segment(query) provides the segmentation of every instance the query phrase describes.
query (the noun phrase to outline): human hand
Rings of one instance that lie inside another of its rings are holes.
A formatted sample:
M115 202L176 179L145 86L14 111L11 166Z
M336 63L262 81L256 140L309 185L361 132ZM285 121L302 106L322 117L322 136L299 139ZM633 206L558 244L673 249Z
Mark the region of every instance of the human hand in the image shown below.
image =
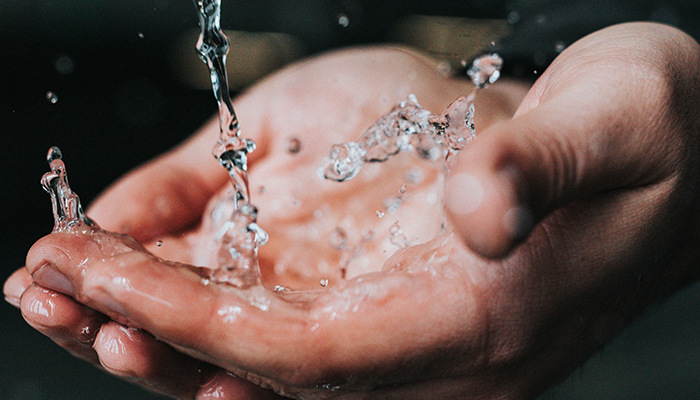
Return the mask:
M442 220L442 208L438 201L431 209L405 198L399 212L380 220L376 213L386 195L397 195L407 164L417 162L414 158L397 157L386 164L386 176L373 178L361 175L353 181L342 184L318 181L316 170L332 144L352 139L387 110L413 92L428 109L439 111L455 98L472 88L465 80L447 80L422 58L397 50L356 50L310 62L283 73L237 100L236 109L244 127L244 136L252 135L259 149L250 155L252 200L260 209L259 223L272 234L270 242L261 249L263 272L269 286L279 283L294 287L320 288L319 281L324 276L333 283L340 277L308 266L317 259L336 265L344 255L353 258L348 277L362 273L362 268L379 269L391 253L383 254L387 246L378 239L365 243L359 254L351 254L362 245L361 230L353 226L369 226L376 230L383 223L385 232L399 218L406 235L415 240L421 235L435 235ZM142 330L128 329L62 294L74 292L70 284L61 288L51 285L59 293L34 284L23 270L7 283L6 292L19 305L20 291L25 318L34 326L77 355L104 366L108 371L131 378L163 392L179 396L217 392L228 386L237 393L249 386L227 373L173 351ZM223 169L211 157L210 150L216 140L216 126L211 124L183 146L130 174L112 187L87 212L106 230L130 233L164 259L192 262L191 246L212 239L207 229L194 225L204 212L205 204L220 188L229 186ZM507 90L524 93L516 84L516 89L491 88L480 98L478 122L481 126L512 114L519 100L508 102ZM437 167L425 163L423 183L409 184L407 196L421 198L421 193L442 190ZM340 225L347 231L346 252L330 248L326 238L304 236L295 226L327 235ZM286 151L290 137L300 138L302 151L291 155ZM33 312L35 305L49 303L53 311L50 317ZM420 207L420 217L405 218L401 215L415 213L416 206ZM285 271L278 275L270 266L286 265ZM120 343L121 354L113 354L113 343ZM311 272L310 276L296 276L289 271ZM355 221L338 221L352 212ZM290 260L307 268L289 268ZM199 389L201 379L212 382ZM125 250L139 248L133 241ZM162 364L178 366L163 371ZM317 209L323 211L323 218L316 218ZM317 101L320 92L328 100ZM301 81L304 90L296 94ZM117 322L129 322L115 316ZM196 373L202 367L208 372Z
M383 271L349 281L300 304L271 296L265 312L231 290L201 285L201 278L184 265L171 266L136 250L105 259L87 237L62 233L42 239L31 252L27 264L39 284L61 291L121 322L141 327L181 351L282 391L304 395L384 398L455 397L531 397L580 363L606 339L604 332L622 325L646 304L676 286L687 274L696 227L694 198L686 191L694 178L692 125L683 107L697 102L676 100L684 88L657 66L668 64L668 54L677 54L670 62L680 81L692 88L697 74L694 63L677 56L699 53L693 41L665 27L631 24L598 33L567 50L529 94L513 121L496 124L466 149L454 171L448 194L448 209L461 236L450 236L401 251L389 261ZM464 241L486 256L504 255L524 235L523 224L501 223L513 207L544 219L522 244L496 262L481 258L467 250ZM647 82L626 81L630 86L608 86L604 82L618 82L619 66L633 64L632 75L645 71L651 77ZM465 192L453 186L461 180L462 185L479 185L482 201L467 198L456 202L451 195L474 196L476 191ZM46 261L69 277L70 286L48 276ZM647 94L645 107L627 102L631 89ZM583 164L553 164L591 149ZM88 263L83 278L74 265L86 257L100 262ZM645 59L621 59L632 48L644 51ZM564 140L554 128L567 133L571 146L551 146ZM316 384L340 385L336 392L314 388ZM504 159L514 165L501 174L495 172ZM152 349L160 343L143 339L139 348ZM522 185L543 197L535 199L521 192ZM588 118L572 127L570 113ZM28 289L22 297L22 304L38 297ZM686 233L683 241L674 242L666 236ZM137 360L124 355L121 360L132 366ZM658 264L648 264L649 254L657 255ZM158 357L140 357L157 365ZM667 128L662 133L648 127Z

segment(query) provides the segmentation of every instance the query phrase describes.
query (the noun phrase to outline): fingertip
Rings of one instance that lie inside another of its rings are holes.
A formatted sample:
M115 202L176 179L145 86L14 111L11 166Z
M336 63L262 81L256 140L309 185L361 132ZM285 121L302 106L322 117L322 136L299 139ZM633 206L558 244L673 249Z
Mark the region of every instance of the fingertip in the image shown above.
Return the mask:
M520 179L520 175L515 168L509 166L495 170L490 170L483 165L472 169L463 170L448 178L445 204L445 208L454 223L455 229L470 249L479 255L489 258L499 258L505 256L519 243L527 237L535 223L534 213L522 200L523 184Z
M128 327L113 321L103 325L93 344L93 348L97 355L101 366L110 373L139 383L153 390L179 398L193 398L200 388L202 369L207 367L202 362L180 353L143 330Z
M72 297L79 291L83 277L80 268L75 268L76 260L84 260L84 254L90 248L82 236L58 231L40 239L30 248L26 258L26 267L34 282L41 286Z
M91 345L100 326L106 320L105 316L79 304L69 297L33 283L23 294L21 305L22 314L27 323L61 345L71 342L79 343L86 346Z
M69 237L63 233L57 232L43 237L33 244L26 256L26 267L28 271L32 276L43 267L47 265L60 265L68 261L68 256L59 244L59 243L65 247L69 242Z
M30 326L46 336L75 356L93 363L97 362L96 355L92 348L93 341L102 324L107 320L105 316L74 302L71 298L32 283L26 290L22 297L20 310L24 319Z
M143 339L136 329L132 328L128 328L115 322L110 322L103 325L97 335L93 344L93 348L98 355L100 364L109 372L115 375L123 377L137 377L140 371L133 370L140 364L136 361L140 352L139 349L142 344Z
M514 242L514 243L518 243L526 238L532 230L535 223L535 215L529 206L520 204L508 209L503 216L502 224L505 231Z
M33 280L26 268L20 268L13 273L4 283L3 290L4 295L7 302L17 308L20 308L20 300L22 295L31 284Z
M211 375L207 381L202 384L196 396L196 400L210 400L226 398L245 400L266 400L281 399L281 397L275 394L272 390L263 388L224 370L218 370Z

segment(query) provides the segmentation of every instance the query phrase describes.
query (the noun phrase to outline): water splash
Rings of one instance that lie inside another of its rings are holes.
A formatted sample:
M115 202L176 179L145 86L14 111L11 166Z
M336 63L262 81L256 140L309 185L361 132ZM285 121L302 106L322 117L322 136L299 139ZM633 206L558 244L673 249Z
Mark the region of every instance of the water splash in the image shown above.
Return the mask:
M403 231L398 224L394 224L390 229L389 234L390 232L390 242L400 248L409 247L410 245L410 241L405 235Z
M382 162L402 151L415 150L422 158L433 161L444 159L464 148L467 142L476 137L474 121L474 101L477 91L493 83L499 78L502 60L497 54L489 54L477 58L468 72L475 87L469 95L460 96L439 115L434 115L421 107L415 95L411 95L378 120L364 133L358 141L333 145L318 174L323 178L341 182L354 178L366 162Z
M240 126L231 101L225 65L230 42L220 27L221 0L193 0L198 13L201 32L196 48L199 56L209 69L213 92L218 103L220 135L213 152L214 156L227 170L234 188L233 200L233 213L228 222L222 226L223 231L217 236L218 246L212 279L218 282L223 282L244 288L261 284L257 255L257 248L267 243L267 234L256 223L257 209L251 204L247 171L247 155L255 150L255 144L252 140L240 137Z
M496 54L488 54L477 58L473 62L471 67L467 72L476 88L477 89L485 88L494 83L499 79L503 61L501 57Z
M69 185L65 165L62 159L62 153L60 149L54 146L49 149L47 158L51 171L43 175L41 182L42 186L51 196L54 224L53 232L59 232L73 226L84 225L92 227L98 226L84 214L78 195L72 191Z
M51 91L48 91L45 96L48 101L52 104L56 104L58 102L58 98L57 94Z

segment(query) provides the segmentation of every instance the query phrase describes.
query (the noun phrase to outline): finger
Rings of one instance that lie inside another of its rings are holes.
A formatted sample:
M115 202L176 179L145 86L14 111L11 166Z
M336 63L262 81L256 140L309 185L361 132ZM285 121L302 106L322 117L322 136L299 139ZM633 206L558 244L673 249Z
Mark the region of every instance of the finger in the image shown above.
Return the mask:
M100 246L106 241L94 241L94 236L78 235L67 232L61 232L44 237L33 246L27 257L28 269L38 284L74 297L83 304L101 311L125 325L140 327L156 335L161 339L176 343L185 348L196 349L212 358L225 358L220 349L225 342L236 343L241 338L225 337L231 335L226 324L211 322L213 317L221 321L235 320L238 312L257 317L249 320L240 334L252 342L256 335L268 338L275 335L284 338L283 328L269 328L263 318L264 314L261 309L250 304L239 296L232 296L230 304L221 305L222 290L219 286L203 284L202 277L186 266L166 264L147 253L136 251L127 251L105 257L105 249ZM132 304L121 303L131 301L120 296L123 288L135 297ZM262 292L261 302L276 300ZM119 297L112 296L111 290L120 291ZM139 313L136 308L149 305ZM258 349L248 348L249 353ZM253 358L251 353L244 358ZM261 365L266 362L257 360Z
M22 298L22 313L28 323L75 356L105 368L108 372L138 383L158 392L181 398L192 398L201 393L228 393L229 397L221 397L235 399L243 398L258 399L253 395L269 396L268 392L248 382L225 373L218 369L186 356L154 338L146 332L131 328L127 328L114 322L109 322L107 317L75 302L68 297L36 285L30 285ZM241 393L248 397L236 397Z
M244 370L257 380L279 391L289 387L313 387L318 384L341 381L351 376L377 381L380 371L413 369L415 377L426 375L424 360L426 351L437 351L427 357L445 357L446 346L432 346L434 339L461 337L476 354L482 351L483 341L478 340L485 326L477 300L479 290L469 290L470 284L454 270L448 279L442 279L425 267L429 260L438 260L451 268L463 270L466 262L475 261L455 243L435 242L425 258L415 257L416 268L425 270L420 279L404 273L382 274L353 281L305 305L295 305L258 286L245 290L209 283L189 267L165 264L147 254L136 251L122 253L108 259L94 257L92 262L89 253L94 246L90 237L66 234L54 234L45 238L32 248L28 257L28 268L43 285L51 286L54 282L44 281L48 275L39 272L41 268L54 268L68 278L81 302L128 324L142 328L187 354L233 371ZM453 312L471 322L467 325L450 317ZM443 295L450 293L450 307L444 307ZM472 367L476 368L484 358L475 357ZM438 368L433 368L427 375L444 373ZM421 319L411 318L420 313ZM82 268L75 267L83 261Z
M217 369L201 386L197 392L195 399L200 400L264 400L283 399L271 390L265 389L221 369Z
M98 365L97 356L92 348L95 336L103 323L107 322L108 318L104 315L74 302L71 298L51 290L32 284L27 288L22 296L21 305L22 315L29 325L48 337L75 356Z
M180 353L143 330L126 327L113 321L102 326L94 342L93 347L99 358L100 364L110 373L143 385L152 390L178 398L195 398L199 400L214 399L249 400L262 400L279 398L273 392L238 377L226 371Z
M7 280L4 284L3 290L6 301L12 305L18 308L20 307L20 299L24 291L33 283L33 279L26 269L24 267L15 271Z
M94 342L93 348L99 358L99 363L110 373L139 383L155 391L179 398L193 398L199 389L200 385L212 368L201 362L176 351L171 347L157 340L146 332L133 328L129 328L114 322L109 322L102 326Z
M668 113L668 105L672 103L663 71L649 67L650 61L629 60L637 67L614 73L609 72L619 66L612 60L580 60L574 57L551 67L552 71L536 84L513 119L491 126L462 154L448 185L446 207L468 245L479 254L490 257L501 257L528 235L535 223L566 203L609 190L640 187L661 182L674 176L684 155L678 124ZM595 65L595 69L575 68L571 66ZM597 43L594 37L580 46ZM637 83L643 78L647 83L643 85Z
M468 245L479 254L489 257L498 257L505 254L528 235L537 222L559 207L575 199L618 188L636 187L661 181L672 175L674 159L630 138L626 134L595 135L596 128L579 126L572 127L570 120L551 117L562 113L561 108L542 105L538 108L509 122L496 125L483 136L464 156L467 161L449 178L446 202L446 208ZM575 119L596 118L592 115L577 115ZM562 107L574 107L568 104L558 104Z

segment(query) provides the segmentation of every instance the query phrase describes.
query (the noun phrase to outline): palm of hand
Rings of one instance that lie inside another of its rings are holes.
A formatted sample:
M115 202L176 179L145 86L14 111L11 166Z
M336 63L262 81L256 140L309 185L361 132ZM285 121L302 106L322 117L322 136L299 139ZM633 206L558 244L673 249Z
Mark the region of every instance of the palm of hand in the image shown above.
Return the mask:
M379 270L389 256L404 242L423 243L450 229L442 205L445 167L442 162L430 162L404 152L385 164L368 164L356 179L341 183L319 179L317 171L332 144L355 139L388 109L414 92L432 108L440 110L460 94L472 89L467 82L449 82L425 61L398 51L388 56L357 58L352 52L294 70L258 88L250 96L264 100L264 106L254 109L255 115L247 116L245 106L239 112L246 134L253 134L258 145L249 170L252 201L259 210L259 224L271 235L268 244L260 248L260 259L264 280L269 288L279 284L295 288L318 288L320 280L336 281ZM183 235L181 231L173 238L156 237L160 246L149 245L149 249L163 258L199 265L216 265L211 256L217 249L213 239L223 223L215 217L231 204L230 184L224 181L224 189L212 199L204 211L201 225ZM390 73L368 74L369 68ZM298 147L294 152L289 150L290 145ZM252 100L243 98L242 105Z

